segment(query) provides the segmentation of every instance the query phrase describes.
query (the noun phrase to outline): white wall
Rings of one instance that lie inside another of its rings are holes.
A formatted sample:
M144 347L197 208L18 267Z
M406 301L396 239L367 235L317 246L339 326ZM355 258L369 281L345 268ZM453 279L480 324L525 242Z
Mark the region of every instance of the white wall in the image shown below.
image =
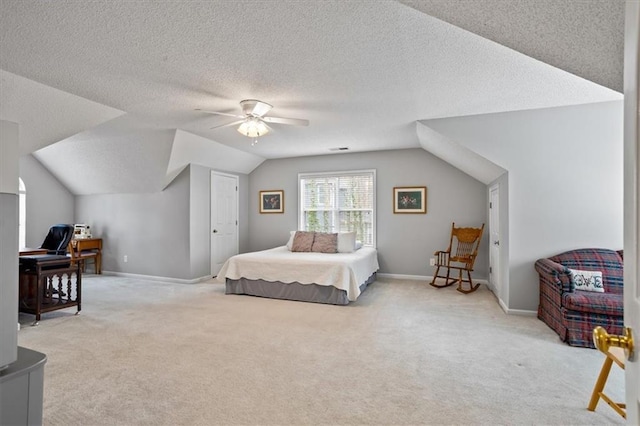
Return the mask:
M492 114L446 119L430 120L422 123L483 156L507 170L509 174L509 237L510 252L508 308L536 311L539 297L537 278L533 265L537 259L580 247L603 247L620 250L623 242L623 108L622 101L610 102L566 107Z
M436 250L446 249L449 239L452 220L459 225L476 226L487 222L485 185L422 149L398 150L267 160L249 175L249 212L250 250L260 250L286 244L290 231L297 229L298 219L298 173L368 169L376 169L377 181L377 245L381 272L390 274L428 276L433 275L433 268L429 266L429 259ZM427 214L393 214L393 188L397 186L423 186L427 186ZM285 193L285 212L281 214L260 214L258 202L259 190L283 189ZM474 274L478 278L487 278L488 264L488 240L485 234Z

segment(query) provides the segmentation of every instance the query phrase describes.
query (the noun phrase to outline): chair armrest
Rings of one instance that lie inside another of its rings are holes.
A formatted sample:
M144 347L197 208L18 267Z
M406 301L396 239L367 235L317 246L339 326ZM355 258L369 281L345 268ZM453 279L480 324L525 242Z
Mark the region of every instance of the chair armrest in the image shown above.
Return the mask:
M473 254L472 253L469 257L469 262L467 262L467 266L472 272L473 270L473 269L477 255Z
M434 252L434 256L436 256L436 265L445 265L448 263L450 252L449 250L445 251L438 251Z
M538 259L535 264L535 268L540 277L540 284L543 285L545 284L550 286L560 294L568 292L572 292L570 275L569 273L569 269L563 265L555 262L549 259Z

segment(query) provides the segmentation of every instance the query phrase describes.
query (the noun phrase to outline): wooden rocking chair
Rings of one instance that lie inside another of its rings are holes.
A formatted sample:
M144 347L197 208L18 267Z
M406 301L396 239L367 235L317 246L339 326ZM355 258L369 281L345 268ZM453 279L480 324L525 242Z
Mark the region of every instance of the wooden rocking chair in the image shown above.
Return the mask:
M457 282L458 284L457 290L463 293L470 293L474 291L479 287L480 283L473 284L470 273L473 269L484 227L484 223L480 228L456 228L453 222L449 246L447 250L434 252L436 271L430 285L440 288L449 286ZM458 270L458 278L450 278L451 269ZM445 278L444 284L436 284L436 278ZM439 275L440 268L446 268L446 275ZM469 289L462 288L465 282L469 284ZM466 271L466 278L462 275Z

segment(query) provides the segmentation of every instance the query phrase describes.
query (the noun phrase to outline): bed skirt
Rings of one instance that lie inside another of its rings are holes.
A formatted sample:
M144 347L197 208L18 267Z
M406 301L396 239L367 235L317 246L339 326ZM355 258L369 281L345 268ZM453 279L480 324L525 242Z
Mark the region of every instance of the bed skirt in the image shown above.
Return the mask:
M347 305L349 302L346 291L332 286L328 286L313 284L301 284L297 282L290 283L274 282L270 282L262 280L251 280L243 278L236 280L226 278L225 294L239 294L256 296L276 299L280 299L339 305ZM365 282L360 285L360 292L362 293L368 285L377 280L375 271Z

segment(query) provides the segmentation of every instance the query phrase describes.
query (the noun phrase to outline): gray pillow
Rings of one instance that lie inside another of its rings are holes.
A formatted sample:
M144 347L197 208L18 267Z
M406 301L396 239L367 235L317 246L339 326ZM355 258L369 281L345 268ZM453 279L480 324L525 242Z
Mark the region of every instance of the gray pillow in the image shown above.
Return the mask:
M315 235L311 251L313 252L326 253L337 253L337 242L338 238L336 233L315 233Z
M312 248L314 240L314 232L301 231L297 231L294 237L291 252L310 252Z

